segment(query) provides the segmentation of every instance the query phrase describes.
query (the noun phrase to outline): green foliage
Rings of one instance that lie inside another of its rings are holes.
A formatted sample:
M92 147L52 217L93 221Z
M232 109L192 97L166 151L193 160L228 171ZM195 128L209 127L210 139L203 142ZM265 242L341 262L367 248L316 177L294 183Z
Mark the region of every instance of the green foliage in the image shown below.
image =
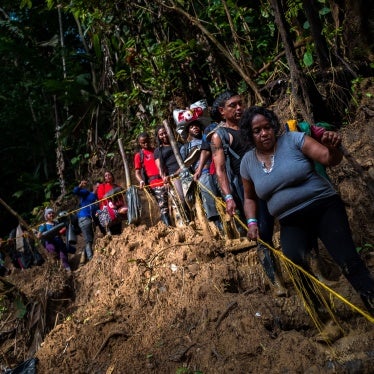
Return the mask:
M4 313L8 312L7 311L7 308L5 304L5 296L0 296L0 320L4 319L3 318Z
M359 253L364 253L373 251L374 247L372 244L366 243L362 246L356 247L356 251Z
M304 53L303 60L305 66L310 67L314 62L313 55L310 49L306 49L308 50Z
M254 95L249 79L260 88L289 74L286 57L277 58L283 51L269 1L241 2L226 0L227 9L221 0L194 1L190 0L176 0L172 8L166 6L172 2L158 0L152 1L120 2L75 0L63 1L50 0L42 1L22 0L15 5L10 0L2 4L3 14L12 14L11 18L0 15L0 102L3 108L0 114L0 126L2 133L0 152L5 169L2 178L13 182L0 187L0 196L4 196L16 208L32 210L32 204L59 197L56 167L56 146L60 144L66 161L65 178L77 178L76 172L88 175L88 155L105 155L94 164L99 168L105 163L115 159L114 137L122 137L126 149L131 149L130 141L140 132L151 130L165 118L171 119L171 110L178 105L186 105L205 97L210 105L217 94L228 88L244 93L248 98ZM310 31L301 0L286 0L284 14L295 42L310 38ZM316 4L323 27L323 33L331 46L336 46L336 38L341 36L342 28L336 28L332 18L329 0L321 0ZM308 68L316 64L314 44L310 43L298 51L299 65ZM60 25L63 31L64 45L60 44ZM57 145L55 129L60 131L60 138ZM58 6L63 24L59 24Z

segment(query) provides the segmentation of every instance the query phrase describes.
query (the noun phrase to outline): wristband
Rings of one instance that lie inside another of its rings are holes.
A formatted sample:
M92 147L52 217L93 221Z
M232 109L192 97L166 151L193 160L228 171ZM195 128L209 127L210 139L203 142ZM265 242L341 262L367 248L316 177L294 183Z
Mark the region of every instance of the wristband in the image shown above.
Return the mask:
M224 196L225 203L226 202L229 200L232 200L233 198L234 197L230 194L228 194Z
M248 220L247 218L247 224L252 223L250 222L254 222L257 223L257 219L253 218L249 218Z
M257 225L257 222L251 222L246 225L249 227L253 225Z

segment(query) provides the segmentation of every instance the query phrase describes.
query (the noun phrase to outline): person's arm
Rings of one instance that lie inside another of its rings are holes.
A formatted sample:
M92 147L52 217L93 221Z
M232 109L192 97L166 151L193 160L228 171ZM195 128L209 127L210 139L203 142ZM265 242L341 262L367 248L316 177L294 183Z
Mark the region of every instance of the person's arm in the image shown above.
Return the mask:
M226 159L221 139L218 134L214 133L211 139L211 144L212 158L214 162L216 170L217 179L225 201L226 203L226 212L231 216L235 215L236 209L236 205L231 194L231 189L227 174L225 165Z
M165 184L169 183L169 179L164 172L161 167L160 160L159 158L155 158L155 162L158 169L160 175L164 182L164 184Z
M140 169L136 169L135 172L135 176L139 183L139 186L141 189L144 188L145 184L144 180L142 178L141 171Z
M200 153L199 162L197 167L193 176L194 181L198 181L201 175L203 169L205 165L211 154L212 153L208 150L202 149Z
M89 192L86 188L88 184L88 182L84 180L82 180L79 185L74 188L72 193L83 198L87 197L89 195L90 191Z
M340 149L341 141L341 137L338 133L331 131L325 131L321 138L321 142L320 143L309 136L306 135L302 149L303 154L304 154L313 160L318 162L326 166L334 166L340 163L342 159L343 155Z
M141 174L142 167L140 157L140 153L136 153L138 154L135 154L134 158L135 176L138 182L139 182L139 186L141 189L144 188L145 184L145 181L143 180L142 173Z
M243 186L244 192L244 202L243 206L245 214L247 221L248 230L247 237L251 240L255 240L259 237L259 233L257 221L257 197L253 183L253 182L242 177Z

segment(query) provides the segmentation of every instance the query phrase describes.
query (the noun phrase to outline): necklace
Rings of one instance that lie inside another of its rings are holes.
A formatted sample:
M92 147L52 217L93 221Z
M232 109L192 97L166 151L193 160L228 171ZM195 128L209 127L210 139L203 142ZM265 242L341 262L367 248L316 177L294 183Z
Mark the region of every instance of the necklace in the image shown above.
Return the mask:
M271 173L274 167L275 159L275 150L274 148L274 152L270 157L270 165L268 168L266 165L266 161L268 161L269 160L265 160L265 161L260 157L258 152L256 148L256 156L261 165L262 168L265 173L267 174Z

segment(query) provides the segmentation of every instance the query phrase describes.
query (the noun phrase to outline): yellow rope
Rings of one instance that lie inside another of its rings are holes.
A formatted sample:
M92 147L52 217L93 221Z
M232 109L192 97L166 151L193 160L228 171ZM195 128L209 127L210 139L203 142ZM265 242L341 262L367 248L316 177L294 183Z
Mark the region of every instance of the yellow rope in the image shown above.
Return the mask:
M290 275L295 274L294 269L296 269L302 273L311 281L313 285L317 285L327 291L331 295L335 296L339 300L366 318L369 322L374 323L374 317L352 303L312 275L298 265L294 263L284 255L281 251L277 250L259 238L258 242L265 246L272 251L273 254L277 256L289 272ZM198 181L198 187L206 190L214 198L215 202L219 204L225 208L225 204L222 199L213 194L209 189ZM80 210L108 199L109 198L104 198L95 202L71 211L67 212L66 216L74 214ZM297 290L301 296L305 295L301 292L302 286L299 280L298 282L295 276L290 276ZM306 304L306 309L311 316L314 322L318 325L315 320L314 315L308 306L311 305L310 300ZM239 219L238 215L234 214L233 218L245 229L247 229L246 225ZM125 193L128 189L124 189L110 196L114 196ZM328 304L322 295L320 295L323 302L328 309ZM7 242L2 239L1 243ZM146 194L149 193L145 188ZM174 185L171 186L175 189ZM179 197L178 193L175 194ZM149 185L144 187L150 187ZM185 210L181 207L183 211ZM288 268L291 267L291 270Z
M280 259L283 264L287 264L291 266L291 269L297 269L307 277L314 285L316 284L321 287L329 293L329 295L332 295L347 305L352 309L359 313L372 323L374 323L374 319L371 315L364 311L360 308L353 304L341 295L335 291L319 280L311 274L298 265L294 263L281 252L282 251L277 250L259 238L258 241L261 244L265 246L269 249ZM204 188L215 199L216 203L221 204L222 206L226 206L222 199L218 198L205 186L198 182L200 188ZM302 288L301 283L296 281L294 277L290 276L294 283L295 287L301 295L305 295L301 291ZM243 228L247 230L246 226L239 218L236 214L233 217ZM328 302L327 304L321 294L321 298L328 310ZM309 309L308 312L312 317L313 315ZM289 271L289 275L290 274L295 272ZM308 304L306 305L311 305L310 301ZM287 266L285 267L289 270Z

